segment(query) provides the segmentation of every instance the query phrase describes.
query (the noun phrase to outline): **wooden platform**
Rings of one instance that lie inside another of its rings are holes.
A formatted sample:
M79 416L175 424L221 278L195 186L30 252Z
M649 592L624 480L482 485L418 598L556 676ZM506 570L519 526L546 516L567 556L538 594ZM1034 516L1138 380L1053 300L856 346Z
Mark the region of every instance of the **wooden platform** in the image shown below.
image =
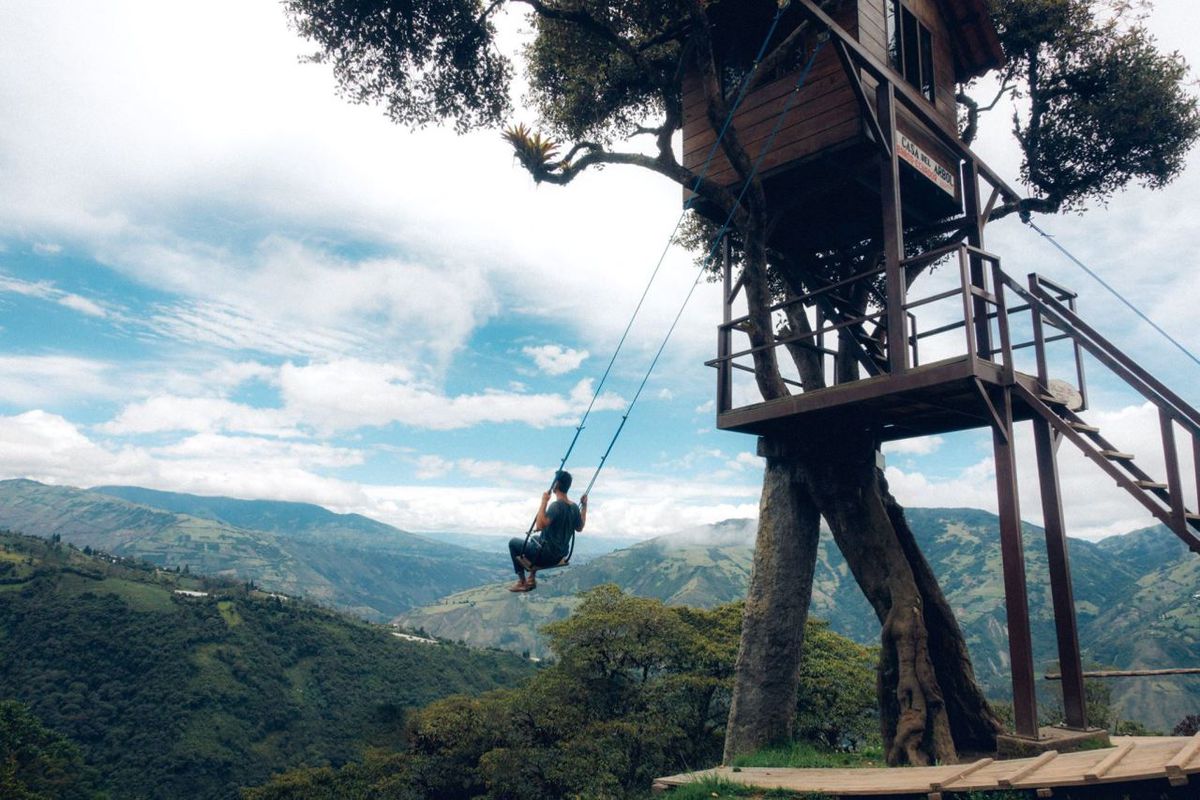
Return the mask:
M1005 382L1002 368L989 361L963 356L923 365L898 376L883 375L732 409L717 416L718 429L758 435L801 435L806 424L823 429L850 409L877 426L882 440L900 439L989 426L993 416L977 384L1000 386ZM1017 372L1014 379L1032 391L1036 391L1036 378ZM1030 419L1032 411L1016 403L1013 412L1016 420Z
M916 768L830 769L742 768L736 771L726 767L659 778L654 788L663 791L712 776L764 790L777 788L802 793L817 793L846 797L890 795L922 795L938 800L942 793L1008 789L1051 790L1056 787L1105 785L1147 781L1165 781L1176 787L1187 783L1190 775L1200 774L1200 733L1193 737L1114 737L1114 748L1065 754L1050 751L1034 758L999 761L984 759L969 764ZM1200 787L1200 777L1193 780Z

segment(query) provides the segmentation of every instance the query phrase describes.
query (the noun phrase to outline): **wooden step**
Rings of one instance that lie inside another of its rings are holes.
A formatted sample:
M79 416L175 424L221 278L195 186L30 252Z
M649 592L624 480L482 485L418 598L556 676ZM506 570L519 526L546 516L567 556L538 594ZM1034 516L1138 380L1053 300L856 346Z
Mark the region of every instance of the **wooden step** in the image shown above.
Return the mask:
M1102 450L1101 455L1107 459L1118 461L1131 461L1135 460L1135 455L1114 450Z
M1134 482L1140 488L1153 491L1165 491L1169 489L1169 485L1148 480L1139 480Z
M1185 512L1185 519L1191 522L1200 522L1200 513L1190 512Z
M1099 433L1100 428L1080 422L1072 421L1068 421L1068 425L1074 430L1085 433Z
M1048 404L1055 405L1066 405L1064 399L1048 394L1039 394L1039 399Z

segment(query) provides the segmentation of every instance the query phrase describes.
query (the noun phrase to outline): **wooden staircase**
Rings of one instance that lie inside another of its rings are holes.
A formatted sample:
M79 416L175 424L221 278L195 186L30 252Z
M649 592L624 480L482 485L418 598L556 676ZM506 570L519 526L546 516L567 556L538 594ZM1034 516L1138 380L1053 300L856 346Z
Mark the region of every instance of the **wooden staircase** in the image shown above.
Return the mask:
M1013 388L1018 398L1053 427L1056 437L1068 440L1161 522L1183 540L1193 552L1200 553L1200 516L1195 505L1188 508L1181 474L1177 433L1181 431L1190 438L1197 477L1194 502L1200 505L1200 413L1082 320L1077 314L1045 287L1045 280L1030 274L1028 289L1003 274L1004 285L1023 299L1034 315L1035 339L1039 338L1041 323L1050 326L1069 338L1157 408L1160 422L1159 446L1166 475L1160 478L1152 476L1138 465L1135 454L1119 447L1059 398L1047 391L1046 366L1043 348L1037 348L1040 391L1032 391L1018 380Z

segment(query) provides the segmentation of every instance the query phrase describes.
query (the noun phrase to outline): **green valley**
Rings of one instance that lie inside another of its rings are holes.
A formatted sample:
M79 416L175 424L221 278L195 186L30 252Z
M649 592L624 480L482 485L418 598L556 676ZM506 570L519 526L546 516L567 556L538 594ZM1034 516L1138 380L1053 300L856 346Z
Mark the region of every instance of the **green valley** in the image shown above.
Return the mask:
M236 795L238 787L263 781L274 773L300 766L339 765L362 757L370 747L399 748L408 711L455 692L475 693L518 683L535 671L531 663L512 655L401 638L390 629L362 622L296 599L261 591L241 582L198 577L107 554L86 554L64 542L0 533L0 699L21 702L45 727L75 744L113 798L226 798Z

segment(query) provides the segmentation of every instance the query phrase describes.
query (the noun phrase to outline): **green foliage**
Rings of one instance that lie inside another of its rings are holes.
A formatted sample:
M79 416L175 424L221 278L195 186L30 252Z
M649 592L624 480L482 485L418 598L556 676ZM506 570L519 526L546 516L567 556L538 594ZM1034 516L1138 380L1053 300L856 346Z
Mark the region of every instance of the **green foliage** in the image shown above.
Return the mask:
M799 691L795 735L799 739L823 742L828 748L857 750L864 742L879 739L879 727L875 693L877 650L857 644L830 631L826 623L810 620L806 630Z
M403 641L381 629L299 601L282 601L246 588L241 582L201 581L128 561L116 564L28 537L0 534L0 551L24 553L35 561L31 574L0 597L0 696L19 699L47 724L78 744L88 765L95 767L114 798L155 796L201 798L229 797L239 786L263 781L272 773L299 767L337 766L361 758L366 747L399 748L408 711L453 692L478 692L518 682L534 671L528 662L509 655ZM185 598L172 593L182 585L208 592L208 597Z
M460 130L498 123L508 110L508 88L512 72L509 60L495 48L495 30L479 0L424 0L412 3L391 3L378 0L286 0L284 6L296 30L322 48L310 60L331 65L343 95L358 103L383 102L392 120L418 126L446 119L454 120Z
M100 798L93 785L94 775L85 767L79 749L64 737L48 729L21 704L13 701L0 701L0 796L9 800L87 800Z
M1154 40L1124 3L1113 4L1096 0L994 0L994 15L1009 62L1009 72L1026 104L1014 123L1014 132L1024 151L1022 175L1048 203L1045 209L1080 208L1089 201L1103 200L1133 181L1154 189L1165 186L1183 170L1186 154L1200 134L1200 112L1189 86L1187 65L1178 53L1160 53Z
M827 800L827 795L812 793L799 793L780 789L766 790L753 788L718 776L702 779L673 789L669 795L672 800L711 800L717 798L750 797L766 800L772 798L787 798L791 800Z
M1189 714L1177 723L1172 732L1172 736L1192 736L1200 732L1200 714Z
M450 800L549 800L553 798L613 799L643 796L655 777L715 763L720 757L741 619L741 604L730 604L707 610L666 606L660 601L626 595L610 584L583 593L575 614L544 629L556 658L555 663L522 686L473 697L450 697L433 703L409 716L406 751L390 764L390 793L374 794L382 777L363 764L338 772L294 772L246 795L248 800L318 797L331 786L342 786L348 796L435 797ZM862 661L870 653L815 625L807 648L814 652L807 674L841 708L850 706L846 697L824 685L824 677L841 653ZM871 706L874 692L865 692Z
M796 741L786 745L771 747L737 757L733 764L738 767L834 768L875 767L887 767L886 759L882 749L877 746L865 748L857 751L833 750L821 743L806 741Z

